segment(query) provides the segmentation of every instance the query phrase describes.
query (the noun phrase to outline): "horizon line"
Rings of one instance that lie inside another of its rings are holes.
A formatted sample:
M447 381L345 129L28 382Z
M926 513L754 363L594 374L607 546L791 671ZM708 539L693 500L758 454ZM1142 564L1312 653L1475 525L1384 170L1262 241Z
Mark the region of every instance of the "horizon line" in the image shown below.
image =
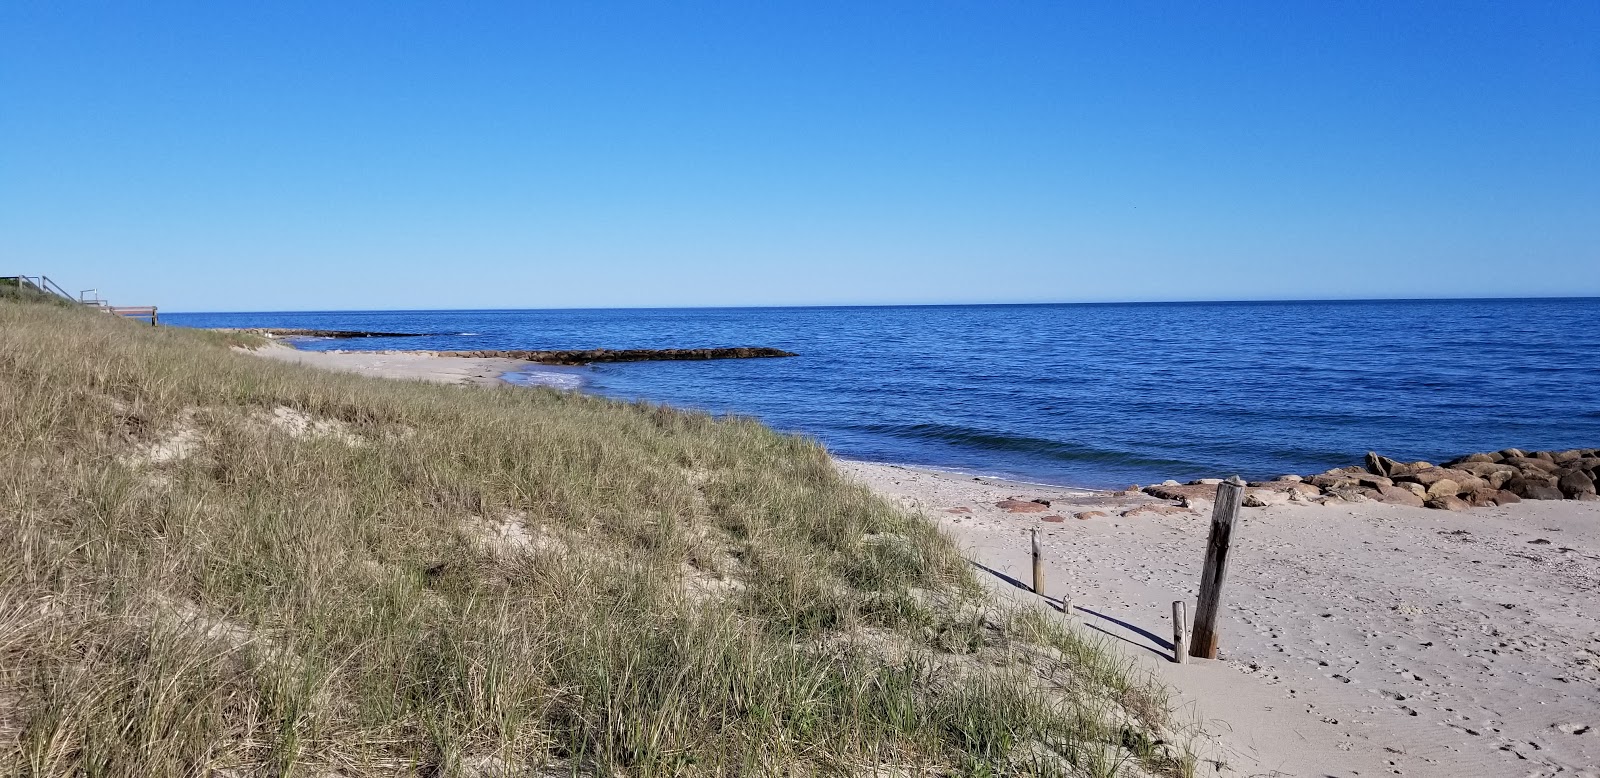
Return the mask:
M168 315L234 314L389 313L556 311L739 310L890 308L1095 306L1305 304L1374 303L1429 303L1519 301L1567 301L1600 300L1600 295L1538 295L1526 296L1350 298L1227 299L1164 300L986 302L888 303L831 303L752 305L675 305L528 307L442 308L362 308L340 309L317 308L265 310L173 310Z

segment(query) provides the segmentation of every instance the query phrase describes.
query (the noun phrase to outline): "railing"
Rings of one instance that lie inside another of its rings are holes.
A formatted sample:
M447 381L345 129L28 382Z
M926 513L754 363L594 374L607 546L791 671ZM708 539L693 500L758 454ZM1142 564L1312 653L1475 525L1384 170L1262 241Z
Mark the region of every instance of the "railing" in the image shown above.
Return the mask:
M6 280L14 282L19 287L47 294L53 294L70 301L79 302L76 298L69 294L47 276L41 275L37 276L18 276L0 277L0 280Z
M71 302L88 306L114 315L138 319L149 319L153 327L159 324L157 306L113 306L97 296L91 299L86 297L87 293L96 290L87 290L76 298L68 293L58 284L46 276L0 276L0 282L10 282L21 288L44 294L54 295Z

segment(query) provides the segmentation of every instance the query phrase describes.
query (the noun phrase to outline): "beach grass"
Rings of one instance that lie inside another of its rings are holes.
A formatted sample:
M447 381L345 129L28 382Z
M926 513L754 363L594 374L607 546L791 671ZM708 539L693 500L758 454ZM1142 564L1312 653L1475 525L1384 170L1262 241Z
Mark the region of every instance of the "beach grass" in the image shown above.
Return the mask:
M1048 614L1002 607L985 594L950 541L932 524L841 478L817 442L775 433L757 422L536 388L439 386L330 373L235 353L260 343L255 336L149 327L91 311L0 298L0 772L11 775L427 776L596 775L1187 775L1194 760L1171 744L1164 692Z

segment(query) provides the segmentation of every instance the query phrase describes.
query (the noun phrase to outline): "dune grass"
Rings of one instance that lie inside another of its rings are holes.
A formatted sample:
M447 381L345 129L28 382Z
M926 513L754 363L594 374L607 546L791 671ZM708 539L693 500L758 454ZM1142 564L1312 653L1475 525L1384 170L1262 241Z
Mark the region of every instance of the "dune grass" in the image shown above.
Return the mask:
M1004 610L985 598L949 541L930 524L841 479L817 443L772 432L759 423L539 389L437 386L327 373L234 353L253 337L143 326L94 312L0 299L0 771L12 775L440 776L561 775L1051 775L1184 774L1192 761L1160 742L1166 709L1160 693L1045 615Z

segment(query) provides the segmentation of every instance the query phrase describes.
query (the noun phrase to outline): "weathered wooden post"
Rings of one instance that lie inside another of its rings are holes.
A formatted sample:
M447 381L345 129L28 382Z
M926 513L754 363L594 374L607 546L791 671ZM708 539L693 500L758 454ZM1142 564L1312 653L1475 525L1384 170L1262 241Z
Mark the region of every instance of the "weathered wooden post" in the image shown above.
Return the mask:
M1041 596L1045 596L1041 545L1037 527L1033 527L1031 531L1032 569L1033 576L1032 587L1035 594Z
M1216 659L1218 651L1217 621L1221 608L1221 590L1226 577L1228 560L1236 517L1243 498L1245 484L1236 474L1218 486L1201 582L1191 646L1189 655L1199 658Z
M1172 605L1173 609L1173 627L1174 631L1173 644L1173 651L1174 661L1179 664L1188 664L1188 657L1186 619L1186 606L1184 601L1174 601Z

